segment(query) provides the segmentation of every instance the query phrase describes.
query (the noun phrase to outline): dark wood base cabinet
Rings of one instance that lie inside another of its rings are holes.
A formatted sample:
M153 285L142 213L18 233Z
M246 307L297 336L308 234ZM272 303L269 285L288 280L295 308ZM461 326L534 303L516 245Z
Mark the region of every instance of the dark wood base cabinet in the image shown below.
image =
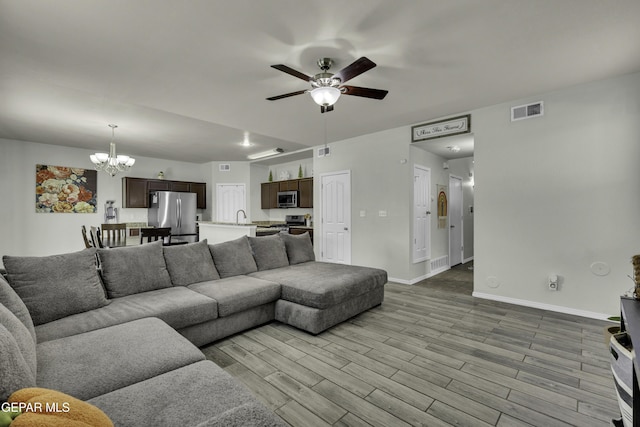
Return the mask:
M206 209L206 183L149 179L142 178L122 177L122 194L123 198L122 203L124 208L149 208L149 193L155 191L166 191L191 192L197 194L197 209Z

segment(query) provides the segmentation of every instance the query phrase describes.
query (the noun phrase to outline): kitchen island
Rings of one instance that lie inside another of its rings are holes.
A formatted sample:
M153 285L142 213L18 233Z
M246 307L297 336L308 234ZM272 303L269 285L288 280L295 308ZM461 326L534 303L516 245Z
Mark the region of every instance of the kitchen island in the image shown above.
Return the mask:
M208 244L215 244L236 239L244 235L252 237L256 237L256 230L257 226L254 224L244 224L228 223L205 221L199 221L199 239L202 240L206 239Z

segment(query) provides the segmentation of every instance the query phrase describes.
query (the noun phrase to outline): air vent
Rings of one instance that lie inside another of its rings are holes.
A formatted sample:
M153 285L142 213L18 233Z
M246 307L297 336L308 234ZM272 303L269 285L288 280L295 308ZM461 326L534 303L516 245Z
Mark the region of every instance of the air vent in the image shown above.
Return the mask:
M219 164L219 171L224 172L230 171L230 164Z
M529 104L513 107L511 109L511 121L515 121L541 116L544 114L543 102L542 101Z
M320 157L330 156L330 147L326 146L326 147L319 148L317 151L317 156Z

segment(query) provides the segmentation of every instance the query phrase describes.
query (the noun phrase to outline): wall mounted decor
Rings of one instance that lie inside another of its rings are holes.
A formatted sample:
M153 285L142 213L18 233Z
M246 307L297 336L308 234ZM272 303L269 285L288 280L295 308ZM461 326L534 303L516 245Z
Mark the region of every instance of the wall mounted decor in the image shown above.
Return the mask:
M416 142L431 139L467 133L471 132L471 117L469 114L461 116L445 119L414 126L412 126L412 142Z
M78 168L36 164L35 194L36 212L41 213L95 213L97 204L97 171Z

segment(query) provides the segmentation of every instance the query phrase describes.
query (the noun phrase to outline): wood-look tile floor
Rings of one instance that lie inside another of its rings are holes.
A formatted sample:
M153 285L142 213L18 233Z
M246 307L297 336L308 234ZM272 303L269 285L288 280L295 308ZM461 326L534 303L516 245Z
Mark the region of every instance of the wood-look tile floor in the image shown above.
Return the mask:
M276 321L220 341L203 349L206 355L247 386L267 406L292 426L442 426L446 425L518 427L523 426L608 426L619 414L609 362L609 353L603 341L603 332L606 322L479 299L472 297L472 271L465 264L414 286L387 283L384 303L315 337Z

